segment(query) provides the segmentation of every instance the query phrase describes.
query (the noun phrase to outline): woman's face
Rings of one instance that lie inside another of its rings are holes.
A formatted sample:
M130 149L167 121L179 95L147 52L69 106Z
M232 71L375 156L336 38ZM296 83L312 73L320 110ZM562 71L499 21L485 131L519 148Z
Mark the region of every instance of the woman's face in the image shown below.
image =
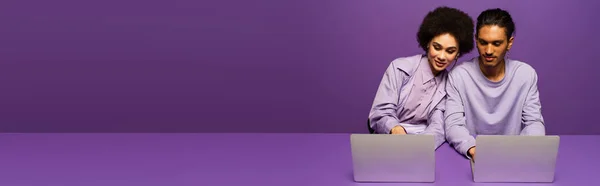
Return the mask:
M458 46L457 41L455 37L451 35L446 33L447 34L442 34L435 37L430 41L428 49L428 60L432 70L435 75L444 70L457 58L458 52Z

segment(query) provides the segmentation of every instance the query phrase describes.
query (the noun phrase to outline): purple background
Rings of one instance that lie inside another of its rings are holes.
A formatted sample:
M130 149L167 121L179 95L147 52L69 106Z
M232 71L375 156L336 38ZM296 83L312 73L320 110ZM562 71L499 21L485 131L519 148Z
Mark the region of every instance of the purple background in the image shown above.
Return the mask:
M366 119L377 87L387 65L395 58L420 53L415 37L418 26L426 12L440 5L448 5L462 9L474 18L486 8L497 7L509 9L517 23L517 36L510 57L530 63L539 73L542 107L549 134L600 134L600 127L592 117L597 109L598 79L599 28L597 18L598 1L504 1L456 1L334 0L283 1L279 0L232 1L156 0L152 1L130 0L80 1L76 0L3 0L0 6L0 132L366 132ZM475 51L462 59L474 57Z

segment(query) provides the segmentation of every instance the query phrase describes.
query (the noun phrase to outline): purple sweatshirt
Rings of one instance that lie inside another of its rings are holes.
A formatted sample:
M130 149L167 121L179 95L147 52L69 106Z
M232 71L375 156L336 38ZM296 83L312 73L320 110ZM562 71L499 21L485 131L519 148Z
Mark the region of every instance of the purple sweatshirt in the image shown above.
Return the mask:
M485 135L545 135L544 121L541 112L541 107L537 85L537 73L530 65L519 61L507 59L505 67L505 77L499 82L492 82L484 76L479 67L478 57L454 67L449 74L446 89L448 96L444 115L446 139L459 153L466 155L469 148L475 146L475 136L480 134Z

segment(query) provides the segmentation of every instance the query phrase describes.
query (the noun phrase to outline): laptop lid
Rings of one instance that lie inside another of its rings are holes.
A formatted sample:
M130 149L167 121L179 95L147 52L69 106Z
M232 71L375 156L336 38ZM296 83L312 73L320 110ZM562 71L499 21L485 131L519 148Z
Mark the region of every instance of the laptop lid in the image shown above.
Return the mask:
M351 134L351 146L354 176L355 182L433 182L435 179L435 147L433 135L401 135L379 134Z
M555 168L559 144L560 136L519 136L497 135L477 135L476 142L475 161L472 165L474 182L554 182Z

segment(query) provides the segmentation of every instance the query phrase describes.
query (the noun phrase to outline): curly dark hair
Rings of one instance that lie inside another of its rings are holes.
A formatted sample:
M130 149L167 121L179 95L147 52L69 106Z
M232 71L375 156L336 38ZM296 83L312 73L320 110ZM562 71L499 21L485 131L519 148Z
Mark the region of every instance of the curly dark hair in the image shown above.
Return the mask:
M428 45L434 37L444 34L449 34L456 38L458 45L458 54L460 55L468 53L474 48L474 41L473 43L474 35L474 24L471 17L463 11L453 8L442 6L431 11L426 15L421 24L417 35L417 39L421 48L426 52L427 52Z

